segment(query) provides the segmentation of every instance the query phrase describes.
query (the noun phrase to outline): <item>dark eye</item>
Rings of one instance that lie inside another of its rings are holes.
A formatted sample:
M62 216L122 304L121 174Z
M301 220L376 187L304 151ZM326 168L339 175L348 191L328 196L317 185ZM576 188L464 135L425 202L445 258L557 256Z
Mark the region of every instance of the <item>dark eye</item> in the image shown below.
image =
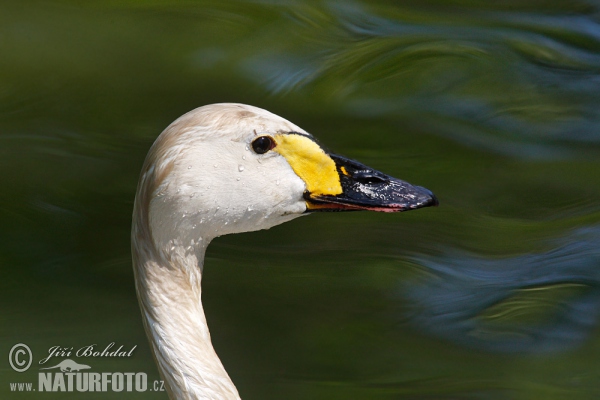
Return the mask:
M273 139L269 136L261 136L253 140L252 145L253 150L258 154L263 154L275 147L275 143Z

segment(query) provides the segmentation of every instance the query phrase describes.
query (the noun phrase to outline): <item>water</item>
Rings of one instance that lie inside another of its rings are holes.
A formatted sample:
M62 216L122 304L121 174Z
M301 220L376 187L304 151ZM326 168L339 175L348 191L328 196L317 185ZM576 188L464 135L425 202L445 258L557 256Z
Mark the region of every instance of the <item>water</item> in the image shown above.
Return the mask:
M14 343L28 343L38 361L52 346L138 345L132 358L86 360L97 371L142 371L159 380L143 331L130 268L129 235L133 195L143 159L156 135L175 118L198 105L226 101L250 103L284 116L315 135L328 148L390 174L434 190L442 205L398 215L360 213L312 215L266 231L217 238L207 251L203 297L215 347L244 399L405 399L426 398L528 399L551 398L588 399L600 396L599 276L600 252L600 12L596 2L537 2L407 1L400 5L390 2L254 2L126 1L92 4L64 0L59 2L14 2L0 6L0 51L4 55L0 73L0 206L1 320L0 343L4 360ZM9 382L37 381L37 366L19 375L3 360L0 397L10 399ZM97 398L165 398L164 393L110 393L96 394ZM18 398L40 398L32 392ZM61 392L44 397L64 398Z

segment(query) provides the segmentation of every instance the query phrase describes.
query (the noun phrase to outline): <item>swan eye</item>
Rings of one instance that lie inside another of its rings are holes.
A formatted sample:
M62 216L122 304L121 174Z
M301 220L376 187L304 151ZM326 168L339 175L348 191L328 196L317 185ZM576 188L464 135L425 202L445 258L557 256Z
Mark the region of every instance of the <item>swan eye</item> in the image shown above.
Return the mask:
M253 140L252 145L253 150L258 154L263 154L270 150L274 148L276 144L273 138L269 136L261 136Z

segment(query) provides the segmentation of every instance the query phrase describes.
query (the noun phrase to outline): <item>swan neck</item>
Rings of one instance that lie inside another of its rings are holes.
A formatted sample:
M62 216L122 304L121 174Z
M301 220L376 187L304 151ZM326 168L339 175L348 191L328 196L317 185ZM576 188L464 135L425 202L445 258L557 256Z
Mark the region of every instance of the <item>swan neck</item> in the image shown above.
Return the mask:
M201 299L202 266L208 241L198 241L195 245L186 247L175 245L161 251L134 251L134 261L137 291L146 329L157 364L171 398L178 399L239 399L239 394L224 368L212 345Z

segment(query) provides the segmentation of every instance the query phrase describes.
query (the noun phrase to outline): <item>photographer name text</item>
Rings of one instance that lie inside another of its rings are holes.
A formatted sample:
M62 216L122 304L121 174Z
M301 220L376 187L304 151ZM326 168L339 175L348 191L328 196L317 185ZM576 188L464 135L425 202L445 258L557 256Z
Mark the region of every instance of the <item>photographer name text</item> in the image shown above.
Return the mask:
M129 349L121 345L117 347L114 341L112 342L103 348L96 344L86 345L76 350L72 347L52 346L48 351L49 355L39 361L39 364L44 364L53 358L76 357L131 357L134 351L138 347L135 345Z

